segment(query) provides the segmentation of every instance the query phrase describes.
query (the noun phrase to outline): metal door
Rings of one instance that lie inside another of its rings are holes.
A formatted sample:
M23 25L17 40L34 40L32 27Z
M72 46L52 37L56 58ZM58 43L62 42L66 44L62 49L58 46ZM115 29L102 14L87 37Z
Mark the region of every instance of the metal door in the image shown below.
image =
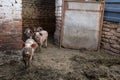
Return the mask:
M99 43L100 38L100 34L102 21L103 9L104 3L100 2L102 3L88 2L82 2L82 3L78 1L77 2L73 1L66 1L65 0L64 5L63 22L61 40L61 44L63 47L76 49L85 48L91 50L97 50L99 47L100 41Z

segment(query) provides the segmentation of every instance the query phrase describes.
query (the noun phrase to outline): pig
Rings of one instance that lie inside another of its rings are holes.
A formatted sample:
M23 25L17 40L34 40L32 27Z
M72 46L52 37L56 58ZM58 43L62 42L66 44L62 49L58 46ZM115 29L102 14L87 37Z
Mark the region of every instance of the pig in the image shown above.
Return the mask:
M24 65L25 63L25 68L28 68L30 66L32 58L33 58L35 50L36 49L38 45L34 40L35 39L30 38L26 40L23 46L24 46L23 49L22 53L23 59Z
M33 34L33 32L30 28L26 28L24 32L24 34L26 39L31 38L32 38Z
M47 47L47 42L48 36L48 32L44 30L42 30L38 32L35 32L35 39L39 46L40 52L42 47L42 46L46 45L44 46Z
M33 27L33 34L32 38L36 41L35 37L35 33L38 32L39 32L44 29L41 27Z
M44 29L41 27L37 27L36 31L40 32L41 31Z

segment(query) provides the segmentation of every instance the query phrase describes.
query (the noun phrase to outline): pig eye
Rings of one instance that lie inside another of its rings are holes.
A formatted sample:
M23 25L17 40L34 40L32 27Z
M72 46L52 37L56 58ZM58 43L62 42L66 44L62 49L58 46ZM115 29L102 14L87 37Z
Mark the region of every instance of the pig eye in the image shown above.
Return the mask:
M42 36L44 34L38 33Z

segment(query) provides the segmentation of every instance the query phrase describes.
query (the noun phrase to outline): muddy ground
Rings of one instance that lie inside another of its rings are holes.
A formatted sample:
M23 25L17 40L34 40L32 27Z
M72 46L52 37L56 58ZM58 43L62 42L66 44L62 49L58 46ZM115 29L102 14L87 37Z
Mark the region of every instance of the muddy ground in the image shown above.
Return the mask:
M28 69L24 69L24 66L22 60L21 51L11 52L0 52L0 80L120 80L120 57L109 54L102 51L96 52L94 51L78 50L63 49L63 48L60 49L57 47L50 41L48 47L49 48L43 48L42 52L40 53L35 53L35 56L32 62L32 64L30 68Z

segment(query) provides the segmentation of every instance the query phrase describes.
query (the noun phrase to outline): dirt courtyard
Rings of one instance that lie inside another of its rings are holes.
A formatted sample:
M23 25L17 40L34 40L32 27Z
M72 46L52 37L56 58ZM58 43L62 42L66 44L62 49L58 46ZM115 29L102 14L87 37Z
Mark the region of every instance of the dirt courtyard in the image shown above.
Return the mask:
M49 42L48 47L49 48L43 48L42 52L40 53L35 53L35 56L32 62L32 64L30 68L26 70L24 67L22 60L21 51L11 52L0 52L0 80L120 80L120 57L118 56L114 56L110 54L106 53L102 51L99 52L82 50L77 50L65 49L56 47L53 43Z

